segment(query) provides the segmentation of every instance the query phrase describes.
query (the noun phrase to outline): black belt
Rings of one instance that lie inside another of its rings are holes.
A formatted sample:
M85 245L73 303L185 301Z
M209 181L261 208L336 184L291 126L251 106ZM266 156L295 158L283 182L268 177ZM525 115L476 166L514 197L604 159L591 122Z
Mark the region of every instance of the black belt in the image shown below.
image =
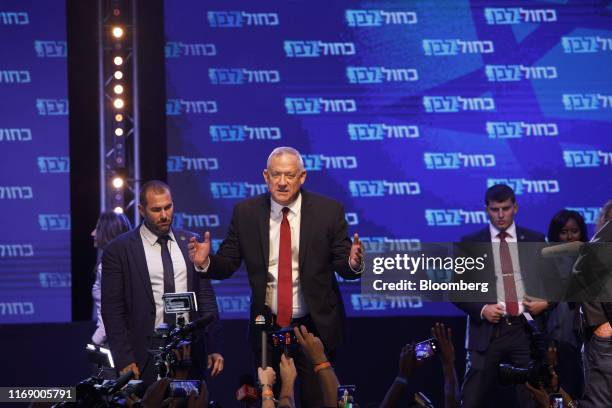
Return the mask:
M294 327L297 326L304 325L308 328L310 329L314 325L311 317L310 314L300 317L291 319L290 326ZM273 314L272 315L272 324L275 328L275 330L280 328L277 324L277 315Z
M521 314L517 316L505 316L501 317L499 323L504 325L513 326L518 325L522 325L526 323L526 320L522 314Z

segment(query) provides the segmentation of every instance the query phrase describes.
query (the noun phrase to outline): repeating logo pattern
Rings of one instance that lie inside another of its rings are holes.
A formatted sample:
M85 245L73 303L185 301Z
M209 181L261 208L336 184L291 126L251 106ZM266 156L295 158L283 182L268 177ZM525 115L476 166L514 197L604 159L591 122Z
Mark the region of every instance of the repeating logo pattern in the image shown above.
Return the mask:
M449 242L486 225L488 219L483 207L484 189L497 182L513 187L520 203L519 224L545 232L552 214L565 206L579 210L592 228L598 208L611 196L607 181L612 163L612 89L612 31L602 26L599 17L610 12L604 4L567 4L542 0L518 6L513 1L482 7L481 2L452 2L453 6L423 1L335 1L332 8L327 1L260 3L240 1L213 7L195 0L166 1L167 116L170 183L175 187L181 225L201 233L208 229L220 241L226 232L235 203L268 191L261 175L272 148L288 144L301 150L308 175L304 188L333 197L344 204L349 233L358 232L370 254L390 247L410 251L421 242ZM340 282L349 315L447 313L441 305L429 305L419 297L380 298L360 295L358 282ZM220 309L229 317L246 317L249 290L243 273L237 278L217 284ZM18 133L12 130L10 143L18 143ZM13 64L6 70L23 70Z

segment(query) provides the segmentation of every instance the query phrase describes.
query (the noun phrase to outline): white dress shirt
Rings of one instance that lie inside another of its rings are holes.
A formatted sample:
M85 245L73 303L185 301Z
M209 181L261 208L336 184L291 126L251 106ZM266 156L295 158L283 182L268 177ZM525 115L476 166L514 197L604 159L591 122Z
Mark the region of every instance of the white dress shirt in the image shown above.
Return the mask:
M301 210L302 197L300 193L294 202L288 205L289 210L287 217L291 231L292 271L293 307L292 318L304 317L308 311L301 288L299 273L299 254ZM282 206L271 199L269 244L268 280L266 292L266 305L270 307L272 313L277 314L277 301L278 265L280 245L280 229L283 216L282 209L286 206Z
M523 279L520 268L519 253L518 251L516 226L513 222L512 225L504 231L508 234L505 239L508 244L510 253L518 303L518 312L520 316L524 311L524 307L522 303L525 295L525 291ZM500 255L500 239L498 235L501 231L489 222L489 228L491 237L493 257L496 281L496 285L497 301L505 307L505 298L504 283L502 273Z
M156 309L155 327L157 328L164 320L164 310L162 296L164 293L164 276L163 265L161 255L161 245L158 241L158 237L146 227L144 223L140 226L140 233L144 249L147 267L149 273ZM172 261L174 273L175 292L187 292L187 269L185 260L172 231L169 232L170 239L167 243Z

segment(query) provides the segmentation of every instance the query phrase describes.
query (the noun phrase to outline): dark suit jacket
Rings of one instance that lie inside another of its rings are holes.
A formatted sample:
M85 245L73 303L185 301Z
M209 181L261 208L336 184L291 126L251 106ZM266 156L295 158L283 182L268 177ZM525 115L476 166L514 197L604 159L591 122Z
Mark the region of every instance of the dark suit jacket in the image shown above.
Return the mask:
M350 269L348 261L351 243L347 235L347 227L343 206L335 200L302 190L299 255L299 272L301 288L312 319L326 347L332 350L341 342L345 315L344 308L334 271L347 279L356 279L360 276ZM209 257L211 261L207 275L215 279L226 279L236 271L244 259L252 292L251 307L251 322L260 314L266 316L265 300L269 260L269 227L271 199L268 193L238 203L235 207L227 236L216 254ZM252 343L256 341L255 337L251 336Z
M491 267L484 271L485 275L484 280L489 283L489 290L486 301L460 302L455 302L455 305L464 311L468 317L468 328L466 336L466 349L476 351L485 351L488 347L495 325L480 317L481 311L486 304L495 304L497 296L495 271L493 269L493 261L489 261ZM527 274L538 272L533 270L535 265L531 261L537 258L537 248L531 248L519 247L519 258L521 266L521 272L525 282L531 282ZM468 243L488 243L492 242L488 225L487 227L472 234L467 235L461 238L461 242ZM544 236L540 233L516 226L516 229L518 242L544 242ZM492 260L493 258L491 245L483 245L478 247L486 250L487 258ZM541 319L541 316L534 318L536 320ZM531 293L527 293L535 296L537 294ZM481 253L474 255L481 256Z
M154 330L156 312L151 283L147 266L143 244L140 233L140 228L136 228L119 236L104 248L102 260L102 284L101 311L112 355L117 369L121 369L135 361L142 372L148 359L148 350ZM205 331L206 343L206 353L217 352L220 344L220 328L217 305L214 291L209 280L203 279L203 274L196 272L188 256L187 244L193 233L181 230L173 229L173 233L184 256L187 268L187 290L195 292L198 304L197 316L190 316L191 321L208 314L213 314L215 318ZM197 347L191 347L197 362L205 361L205 354ZM153 364L152 359L149 366Z

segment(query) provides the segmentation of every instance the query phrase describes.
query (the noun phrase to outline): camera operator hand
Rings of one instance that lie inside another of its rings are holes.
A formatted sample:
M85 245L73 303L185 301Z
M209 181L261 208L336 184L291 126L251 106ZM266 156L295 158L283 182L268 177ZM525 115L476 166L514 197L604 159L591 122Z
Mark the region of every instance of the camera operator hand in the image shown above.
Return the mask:
M172 350L178 363L186 362L191 360L191 344L189 343L180 346L176 349ZM171 368L170 376L174 379L179 380L184 380L188 379L189 371L188 367L184 366L185 367L175 367Z
M324 351L324 346L320 339L312 334L308 332L307 328L303 325L298 327L294 327L294 332L302 349L304 353L314 365L315 365L328 361Z
M131 370L134 374L134 378L132 379L140 379L140 372L138 367L136 363L134 362L125 367L120 371L120 375L122 375L126 373Z
M544 300L529 296L525 296L523 302L522 302L524 306L526 311L530 313L532 316L536 316L544 312L548 307L548 302Z
M482 310L482 314L483 318L493 324L498 323L505 312L505 308L500 304L489 304L485 306Z
M223 371L224 367L224 359L222 355L218 353L210 353L207 358L207 368L211 370L211 376L214 377L218 375Z

